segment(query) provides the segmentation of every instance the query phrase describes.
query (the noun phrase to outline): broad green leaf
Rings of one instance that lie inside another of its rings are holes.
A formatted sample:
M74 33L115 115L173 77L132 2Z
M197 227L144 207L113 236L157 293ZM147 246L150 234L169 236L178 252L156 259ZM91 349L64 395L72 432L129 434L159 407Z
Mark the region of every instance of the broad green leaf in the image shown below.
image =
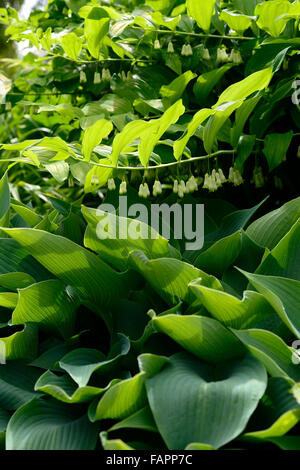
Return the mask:
M127 148L130 143L139 138L151 127L151 123L141 120L137 120L128 123L125 127L114 139L112 147L112 152L109 158L112 164L116 166L121 152L123 152Z
M3 307L11 309L13 309L16 307L18 300L18 294L9 292L0 292L0 306Z
M24 289L19 289L19 296L18 303L13 313L12 320L12 324L21 324L26 322L37 323L43 329L48 332L68 337L73 333L76 316L76 311L79 305L78 299L71 290L67 288L61 281L53 279L34 284Z
M0 449L3 450L5 449L5 434L8 422L9 422L10 416L5 410L0 409Z
M197 23L200 28L207 32L209 31L213 15L214 15L216 0L187 0L186 2L188 14L195 19Z
M194 262L195 266L220 278L224 272L232 265L238 256L241 250L242 244L242 235L240 231L219 240L207 249L199 254Z
M99 306L105 306L112 302L116 296L126 289L126 282L123 276L118 274L101 260L94 254L71 241L63 237L38 230L24 228L26 229L5 229L6 233L8 234L24 247L30 254L46 268L60 279L73 287L82 295L84 299L89 300Z
M36 282L34 278L30 275L25 273L17 272L13 273L12 271L12 273L2 274L0 276L0 286L2 287L13 291L17 291L17 289L21 289L27 287Z
M113 125L111 122L101 119L85 130L82 143L82 152L84 156L84 161L89 162L91 157L92 152L96 146L100 144L104 138L108 136L113 129Z
M184 449L187 450L215 450L211 445L207 444L195 443L191 443Z
M244 165L249 156L251 155L255 146L256 142L256 136L254 135L242 135L239 139L237 147L237 157L235 161L235 165L238 170L242 173L243 173L244 169Z
M84 32L87 42L88 49L92 57L98 60L100 57L100 51L103 39L107 35L109 31L109 27L110 19L108 15L104 10L99 8L99 10L103 10L103 18L99 19L90 18L89 16L85 19L84 28Z
M246 231L247 235L255 241L259 245L265 248L272 250L286 234L300 217L300 198L296 198L281 206L280 208L268 213L251 224ZM273 230L269 230L271 226Z
M271 36L275 37L279 37L283 31L285 27L287 20L284 15L290 11L293 5L287 0L271 0L273 1L263 2L258 4L255 10L255 14L258 16L257 25L262 29L268 32Z
M167 240L161 236L151 227L137 220L121 217L111 213L104 212L100 209L93 209L82 206L82 212L88 223L88 227L85 234L84 242L85 246L98 253L101 258L108 263L119 270L124 271L128 269L128 259L131 251L138 250L142 251L150 258L174 257L176 250L172 250ZM179 257L179 252L176 256Z
M80 38L73 32L69 33L68 33L62 37L60 41L63 48L67 56L76 61L81 51L82 47L82 42Z
M234 102L244 100L255 92L265 89L269 84L271 80L273 75L273 71L272 66L254 73L239 82L235 83L227 88L220 96L219 99L213 108L217 108L221 105L228 102Z
M28 207L24 205L19 204L11 203L11 206L18 215L31 227L33 227L38 224L42 221L42 217L33 210Z
M229 442L242 433L265 390L267 382L267 375L263 366L254 358L248 356L241 360L233 361L211 366L202 362L185 353L180 353L173 356L159 373L146 380L147 393L149 402L155 421L160 432L169 449L174 450L183 449L192 442L198 442L209 445L217 449Z
M215 277L209 275L189 264L176 259L162 258L155 260L150 260L141 252L132 252L129 259L132 265L149 283L168 304L172 305L176 304L178 299L188 302L191 300L188 284L193 280L200 278L202 283L206 285L212 285L216 288L221 288L220 284Z
M131 447L121 440L119 439L110 439L110 441L107 437L107 432L101 432L100 435L101 443L105 451L106 450L135 450L135 449Z
M293 131L282 134L271 134L267 135L264 141L264 145L263 152L267 160L269 168L269 172L273 170L281 164L284 160L287 152L290 146L293 136Z
M265 318L274 314L273 310L265 299L263 295L253 291L245 291L241 300L234 296L223 291L210 288L200 284L197 281L190 284L190 289L200 300L212 316L227 326L239 329L255 326L259 322Z
M92 450L95 448L98 436L98 430L96 426L90 423L86 415L79 415L74 408L55 402L50 402L40 399L35 399L18 409L9 422L6 433L6 450Z
M9 330L14 330L14 327L8 326L5 328L0 328L0 340L1 348L5 347L4 348L5 360L30 360L34 359L37 355L38 347L38 342L37 329L35 325L29 324L25 324L21 331L12 332L9 336ZM5 329L5 337L2 337L4 331Z
M195 133L200 125L210 116L215 112L213 110L204 108L196 113L193 117L191 121L188 125L186 132L183 136L174 143L174 155L177 161L182 155L187 144L189 140Z
M39 147L43 147L47 149L59 152L69 153L71 155L75 155L74 151L72 150L64 140L59 137L45 137L35 145Z
M243 435L245 438L266 439L283 436L300 421L300 406L290 392L290 383L281 378L271 378L266 391L267 402L266 407L271 407L271 412L268 413L273 422L271 424L269 428L258 431L249 432Z
M298 312L298 308L300 300L300 282L290 279L274 276L267 276L248 273L244 271L241 271L251 283L266 299L274 309L289 329L300 339L300 318Z
M11 361L4 365L1 363L0 388L0 407L7 410L15 410L28 402L34 398L41 394L34 392L34 386L37 380L40 375L40 371L33 367L28 366L24 367L24 362Z
M163 135L171 125L176 123L181 115L185 112L185 108L182 103L181 99L174 104L165 112L161 118L154 120L149 121L149 128L141 136L140 142L138 148L139 158L141 162L145 166L147 166L152 152L155 146L159 141Z
M165 315L152 318L152 322L157 330L168 335L175 341L181 345L184 349L207 362L216 363L222 362L243 355L244 349L241 345L227 329L217 321L211 318L192 315L187 315L183 316L177 315Z
M118 340L114 349L113 354L106 358L104 354L95 349L78 348L66 354L59 362L59 366L69 374L73 380L77 383L79 387L85 387L88 383L93 373L97 371L100 372L105 372L111 369L116 365L117 365L120 358L128 353L130 348L130 344L128 338L121 334L118 334Z
M274 377L282 377L290 381L296 381L300 380L300 370L298 365L293 364L292 360L293 354L293 349L287 346L281 338L273 333L265 330L255 329L251 329L249 330L232 330L239 340L248 348L252 355L262 362L269 374Z
M231 132L231 142L234 148L238 145L239 141L246 123L249 117L255 108L258 104L262 97L263 96L259 95L252 98L247 99L237 110L235 114L235 122Z
M112 169L108 167L102 167L93 165L84 178L84 189L85 193L93 192L106 185L106 184L112 173ZM110 166L112 162L109 158L105 158L100 160L101 164Z
M243 32L251 26L251 18L250 18L246 15L225 9L223 9L220 14L219 18L227 23L231 29L239 33L239 34L243 34Z
M300 237L300 218L291 229L280 241L277 245L264 259L262 263L257 269L256 274L270 275L291 278L300 281L300 245L299 241Z
M62 183L67 180L67 179L69 175L69 164L64 161L54 161L56 162L52 162L43 165L56 180L60 183Z
M197 75L190 71L188 71L183 74L179 76L168 85L163 85L160 90L160 95L163 97L162 101L166 108L170 106L180 99L185 90L187 86Z
M136 412L130 416L112 426L109 430L109 432L114 431L120 429L140 429L154 432L158 432L154 419L149 406L147 406Z
M145 374L142 372L133 377L122 381L114 385L101 397L99 402L93 402L89 408L89 417L92 422L103 419L124 419L145 406L147 399L145 389Z
M82 403L91 401L94 398L98 396L106 390L96 387L92 386L78 387L76 383L67 375L58 376L58 375L50 371L46 371L38 380L35 385L35 390L50 395L56 399L65 403Z

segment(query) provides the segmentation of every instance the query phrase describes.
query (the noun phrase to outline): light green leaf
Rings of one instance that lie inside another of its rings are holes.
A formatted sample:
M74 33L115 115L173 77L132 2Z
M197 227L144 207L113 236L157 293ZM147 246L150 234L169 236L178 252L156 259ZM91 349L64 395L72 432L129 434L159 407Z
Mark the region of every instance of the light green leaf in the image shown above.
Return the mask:
M92 57L98 60L100 57L100 51L103 39L108 34L109 30L109 26L110 20L109 16L105 10L101 8L98 8L99 12L99 18L93 16L92 11L89 15L85 20L84 27L84 32L87 42L88 49Z
M67 56L76 61L81 51L82 47L82 42L80 38L73 32L72 32L63 36L60 41L63 48Z
M5 360L31 360L35 358L37 354L38 348L38 344L37 329L35 325L25 324L22 330L16 332L9 335L9 330L15 330L15 327L9 326L5 328L0 328L0 344L5 346L4 347ZM5 329L5 337L2 337L4 331Z
M242 35L244 31L250 27L251 25L251 18L250 18L246 15L225 9L224 8L221 12L220 17L219 15L220 20L224 21L228 24L231 29L237 32Z
M214 15L215 7L216 0L187 0L186 2L188 14L195 19L197 23L200 28L207 32L209 31L213 15Z
M82 143L82 152L84 156L84 161L89 162L91 157L92 152L96 146L100 144L104 138L108 136L113 129L113 125L112 122L101 119L85 130Z
M2 287L13 291L17 291L17 289L21 289L27 287L32 284L36 282L34 278L30 275L25 273L17 272L11 272L13 273L1 274L0 277L0 286Z
M179 76L168 85L163 85L160 89L160 94L163 98L162 102L166 108L170 106L180 99L185 90L187 86L197 75L190 71L188 71L183 74Z
M275 37L279 37L283 31L285 27L288 20L284 15L290 11L293 5L287 0L271 0L273 1L263 2L258 4L255 10L255 14L258 16L257 25L262 29L268 32L271 36Z
M204 105L210 93L216 85L219 82L226 72L230 70L234 66L233 62L229 64L226 64L219 68L210 71L203 74L199 76L193 88L193 91L196 97L198 102L202 105Z
M131 143L135 140L139 138L150 128L151 124L150 122L140 120L136 120L129 123L124 128L114 139L112 147L112 152L109 158L112 164L116 166L117 164L120 153L124 151L128 146Z
M111 440L107 439L107 432L101 432L100 435L101 441L102 447L103 445L104 450L135 450L135 449L131 447L121 440L119 439L113 439Z
M120 429L140 429L154 432L158 432L154 419L149 406L147 406L136 412L130 416L112 426L109 430L109 432L114 431Z
M10 206L10 192L8 182L8 177L6 172L2 178L1 177L0 184L0 223L5 216Z

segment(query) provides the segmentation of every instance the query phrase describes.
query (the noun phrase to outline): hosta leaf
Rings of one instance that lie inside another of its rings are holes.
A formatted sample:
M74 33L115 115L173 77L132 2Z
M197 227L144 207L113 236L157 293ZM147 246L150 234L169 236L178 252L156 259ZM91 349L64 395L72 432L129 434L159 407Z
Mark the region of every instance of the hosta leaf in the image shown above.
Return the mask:
M169 361L159 373L146 380L147 395L152 412L158 428L169 449L183 449L192 442L198 442L218 448L231 441L243 431L265 390L267 381L267 375L264 368L256 359L249 356L241 360L233 361L214 366L210 366L185 353L180 353L171 357Z
M293 349L287 346L281 338L273 333L265 330L255 329L249 330L232 330L237 337L249 350L265 367L270 375L276 377L282 377L291 381L296 381L300 380L300 370L298 365L293 364L292 359Z
M279 37L283 31L285 27L287 20L284 15L292 8L292 4L287 0L271 0L273 1L263 2L258 4L255 10L255 14L258 15L257 25L262 29L266 31L274 37Z
M188 285L193 279L201 278L201 282L206 285L212 285L216 288L220 288L220 284L215 277L209 275L189 264L176 259L162 258L155 260L150 260L141 252L132 252L129 258L133 266L149 283L170 305L176 304L178 299L188 301L190 300L190 294Z
M291 228L300 217L300 198L297 198L290 201L279 208L265 215L252 223L248 228L246 232L257 244L263 247L272 250ZM271 226L273 230L269 230Z
M60 401L67 403L79 403L88 402L105 391L107 389L103 389L92 386L78 387L76 383L67 375L59 376L54 373L50 371L46 371L39 379L35 385L35 390L48 394Z
M17 306L13 313L12 320L12 324L19 324L27 322L37 323L43 329L49 332L68 337L72 335L76 316L76 310L79 305L78 299L61 281L53 279L34 284L24 289L19 289L19 297Z
M300 299L300 282L285 278L274 276L267 276L248 273L241 271L251 283L268 301L289 329L300 339L300 320L298 310Z
M102 447L103 445L104 450L135 450L135 449L131 447L121 440L119 439L113 439L111 440L107 439L107 433L105 432L101 432L100 435L101 441Z
M154 432L158 432L154 419L149 406L146 406L132 415L117 423L110 428L108 432L114 431L120 429L140 429Z
M92 450L95 448L98 436L98 430L96 426L90 423L86 415L80 415L71 407L55 402L50 402L40 399L35 399L18 409L9 422L6 433L6 446L7 450Z
M216 363L225 361L243 355L244 349L241 345L227 329L217 321L211 318L192 315L187 315L183 316L177 315L165 315L167 316L153 317L152 322L158 331L166 334L183 347L187 351L208 362Z
M293 130L284 134L271 134L267 135L264 141L264 147L263 152L268 162L269 170L272 171L282 163L285 157L292 140L293 136Z
M93 402L89 408L89 417L92 422L102 419L121 419L129 416L143 407L147 401L145 389L145 374L142 372L133 377L122 381L114 385L101 397L99 402Z
M72 32L63 36L60 41L63 48L67 56L76 61L81 51L82 47L82 43L81 39L74 33Z
M1 292L0 295L0 306L3 307L11 309L13 309L16 307L18 300L18 296L16 293L6 292Z
M17 291L17 289L21 289L29 286L30 285L35 283L35 279L30 275L26 273L18 272L13 272L5 274L0 274L0 286L7 289L15 291Z
M95 147L101 143L103 139L109 135L113 128L113 124L109 121L101 119L85 130L82 143L82 152L84 156L84 160L88 162L90 161L91 155Z
M109 370L118 363L119 359L128 353L130 348L130 344L128 338L121 334L118 334L118 338L111 353L107 359L103 353L95 349L78 348L66 354L59 362L60 367L67 372L78 385L80 387L85 387L88 383L93 373L97 371L100 372Z
M257 325L261 320L274 314L273 310L263 296L253 291L245 291L241 300L234 296L223 291L210 288L200 284L199 285L198 281L190 283L190 289L201 301L210 314L225 325L228 326L239 329Z
M245 438L266 439L283 436L299 422L300 418L300 406L290 392L290 383L281 378L273 378L269 380L268 387L266 391L266 396L268 400L266 407L271 406L271 411L269 419L272 419L271 425L266 429L258 431L249 432L244 435Z
M15 410L41 394L34 392L34 386L37 380L40 375L40 371L33 367L26 366L25 368L22 362L11 361L5 365L1 364L0 387L0 407L7 410Z
M118 216L112 213L103 212L101 209L93 209L82 206L82 212L89 225L86 231L84 242L86 247L91 249L99 254L102 259L116 268L123 271L128 270L128 259L131 251L137 250L141 250L150 258L156 258L167 257L171 255L174 257L176 250L172 250L167 240L161 236L149 226L140 221ZM112 236L103 239L108 229ZM143 234L143 238L137 238L138 234Z
M7 326L6 328L0 328L0 343L5 349L5 360L26 360L35 358L37 354L38 348L38 342L37 329L35 325L29 324L25 324L21 331L12 332L9 336L9 330L14 330L14 327ZM6 334L3 338L4 329Z
M84 298L103 306L109 304L117 294L125 288L124 278L115 272L95 255L89 251L69 240L60 236L48 233L43 231L24 228L26 229L5 229L8 234L22 245L32 256L57 277L78 290Z
M195 19L197 23L200 28L207 32L209 31L213 15L214 15L215 7L216 0L187 0L187 6L188 14Z

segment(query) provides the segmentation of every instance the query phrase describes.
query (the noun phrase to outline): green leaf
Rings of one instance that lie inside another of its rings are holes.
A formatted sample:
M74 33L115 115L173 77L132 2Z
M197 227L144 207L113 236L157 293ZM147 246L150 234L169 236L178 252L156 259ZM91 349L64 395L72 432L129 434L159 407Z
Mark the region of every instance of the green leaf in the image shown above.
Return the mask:
M82 152L84 156L84 161L89 162L91 157L92 152L96 146L100 144L104 138L108 136L113 129L113 124L109 121L101 119L85 130L82 143Z
M286 234L300 217L300 198L296 198L281 206L280 208L268 213L251 224L246 231L247 235L260 246L272 250ZM269 230L271 226L273 230Z
M93 401L89 408L89 417L92 422L103 419L124 419L145 406L147 400L146 395L144 381L145 383L145 374L142 372L133 377L122 381L114 385L107 391L105 393L98 403Z
M31 227L33 227L38 224L43 220L41 216L34 211L28 207L24 205L19 203L15 204L16 203L11 203L11 206L18 215Z
M35 390L50 395L56 399L65 403L83 403L91 401L94 398L98 396L106 390L106 388L102 389L94 386L77 387L77 384L67 375L58 376L50 371L46 371L38 380L35 385Z
M197 23L200 28L207 32L209 31L213 15L214 15L216 0L207 0L199 2L198 0L187 0L186 2L188 14L195 19Z
M19 296L18 303L12 317L12 324L21 324L27 322L37 323L43 329L48 332L60 335L66 338L72 335L74 328L76 314L76 310L79 305L78 300L72 291L65 286L61 281L53 279L34 284L24 289L19 289Z
M273 276L266 276L248 273L241 270L241 271L251 283L266 299L274 309L289 329L300 339L300 320L298 312L298 307L300 300L300 282L285 278Z
M151 125L148 121L137 120L128 123L122 131L114 137L112 148L112 152L109 158L112 164L116 166L121 152L123 152L127 148L130 143L139 138L149 129Z
M242 36L243 32L251 26L251 18L250 18L246 15L225 9L223 9L220 14L219 18L227 23L231 29L237 32Z
M199 76L193 88L193 91L199 104L204 106L210 93L221 79L227 71L228 71L235 65L231 63L205 73Z
M292 360L293 354L293 349L287 346L281 338L273 333L265 330L255 329L248 330L232 330L239 340L246 346L253 356L260 360L270 375L274 377L281 377L294 382L300 380L300 370L298 365L293 364Z
M290 383L281 378L272 378L269 382L266 392L267 402L267 407L271 407L271 415L272 421L271 426L266 429L246 433L243 437L254 439L269 439L275 437L279 437L284 435L298 423L300 419L300 406L290 392Z
M91 14L85 19L84 28L84 32L87 42L88 49L92 57L98 60L100 57L100 51L103 39L107 35L109 31L110 18L103 8L97 8L103 11L103 16L101 19L97 19L91 18Z
M130 416L112 426L109 430L109 432L114 431L120 429L140 429L154 432L158 432L154 419L149 406L147 406L136 412Z
M237 157L235 161L235 165L238 170L242 173L243 173L244 169L244 165L249 156L251 155L253 150L256 143L256 136L254 135L242 135L239 140L237 148Z
M150 259L174 256L176 251L171 249L168 241L161 236L151 227L137 220L118 216L112 213L103 212L100 208L96 209L89 208L82 206L82 212L88 223L88 227L85 234L84 243L86 247L91 249L99 254L102 259L117 269L123 271L128 270L128 259L131 251L140 250ZM143 238L137 236L142 233ZM109 233L112 235L104 238Z
M11 410L15 410L28 402L41 394L34 392L34 385L40 375L40 371L33 367L28 366L24 367L24 363L15 361L4 364L6 365L1 364L0 389L0 407L10 411Z
M269 170L270 171L274 170L277 167L284 161L287 152L290 146L293 136L293 130L283 134L270 134L265 137L264 144L263 152L268 162Z
M187 315L183 316L177 315L167 315L152 318L152 322L157 330L168 335L175 341L181 345L184 349L207 362L216 363L223 362L230 359L238 357L243 355L244 349L241 345L227 329L217 321L211 318L192 315Z
M101 432L100 435L101 441L102 447L103 445L104 450L135 450L135 449L131 447L121 440L120 439L116 439L108 440L107 437L107 433L105 432Z
M84 299L89 300L99 306L103 306L107 305L113 301L117 294L126 289L126 284L124 277L118 274L101 260L94 254L71 241L63 237L45 232L40 230L22 228L20 229L5 229L6 233L8 234L24 247L30 254L46 268L60 279L73 287L82 295Z
M235 122L231 132L231 142L234 148L238 145L241 136L246 123L249 117L263 96L259 95L252 98L247 99L237 110L235 116Z
M67 56L76 61L82 49L82 42L80 38L73 32L72 32L63 36L60 41L63 48Z
M0 345L4 346L5 360L30 360L34 359L37 355L38 347L38 342L37 329L35 325L25 324L21 331L17 331L9 335L10 330L15 330L15 327L9 326L5 328L0 328ZM2 336L4 332L3 330L5 330L6 335L3 338Z
M132 264L133 268L140 272L140 273L168 304L173 305L177 303L178 299L188 302L191 300L190 294L188 286L191 281L198 278L201 278L201 282L220 288L220 284L215 277L209 275L189 264L176 259L162 258L155 260L150 260L141 252L132 252L129 259Z
M78 415L74 409L56 402L49 402L39 399L35 399L18 409L9 422L6 433L6 446L7 450L92 450L95 448L98 436L98 430L96 426L90 423L86 415Z
M0 286L2 287L13 291L17 291L17 289L21 289L29 286L30 285L35 283L35 279L30 275L25 273L15 272L16 273L11 272L13 273L1 274L0 277Z
M10 192L8 182L8 177L6 172L2 178L1 177L0 184L0 223L5 216L10 206Z
M271 0L273 1L259 3L255 9L255 13L258 17L257 24L260 28L268 32L271 36L275 37L279 37L283 31L285 27L288 20L284 15L289 12L293 5L287 0Z
M190 284L190 289L201 301L205 307L213 317L223 323L224 325L239 329L246 328L250 326L254 326L263 319L274 314L273 310L263 296L253 291L245 291L241 300L234 296L220 290L215 290L200 284L197 281Z
M1 292L0 295L0 306L3 307L11 309L13 309L16 307L18 300L18 296L16 293L6 292Z
M174 450L183 449L192 442L200 442L211 446L217 449L234 439L243 431L265 390L267 381L267 375L264 368L256 359L249 356L241 360L224 363L217 366L210 366L185 353L180 353L171 357L169 361L159 373L146 380L147 395L152 412L158 428L169 449Z
M170 106L180 99L185 90L187 86L197 75L190 71L188 71L178 77L174 80L168 85L163 85L160 90L160 94L163 98L162 102L166 108Z

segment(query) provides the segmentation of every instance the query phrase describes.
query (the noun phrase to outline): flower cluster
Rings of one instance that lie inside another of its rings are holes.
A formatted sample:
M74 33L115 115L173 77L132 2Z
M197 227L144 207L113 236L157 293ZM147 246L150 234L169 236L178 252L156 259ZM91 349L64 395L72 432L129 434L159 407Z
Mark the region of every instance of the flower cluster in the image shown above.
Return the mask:
M191 56L193 55L193 51L191 45L189 44L185 44L182 46L181 55L184 56Z
M227 52L225 47L219 47L217 51L217 61L220 62L224 63L228 62L232 62L235 64L241 64L243 61L242 57L239 50L232 49L230 54L229 56Z
M150 191L147 183L142 183L139 188L139 197L145 198L145 199L149 197L150 195Z
M227 181L221 168L217 171L214 169L211 174L206 173L203 187L204 189L208 189L210 192L214 192L218 190L219 186L220 187Z

